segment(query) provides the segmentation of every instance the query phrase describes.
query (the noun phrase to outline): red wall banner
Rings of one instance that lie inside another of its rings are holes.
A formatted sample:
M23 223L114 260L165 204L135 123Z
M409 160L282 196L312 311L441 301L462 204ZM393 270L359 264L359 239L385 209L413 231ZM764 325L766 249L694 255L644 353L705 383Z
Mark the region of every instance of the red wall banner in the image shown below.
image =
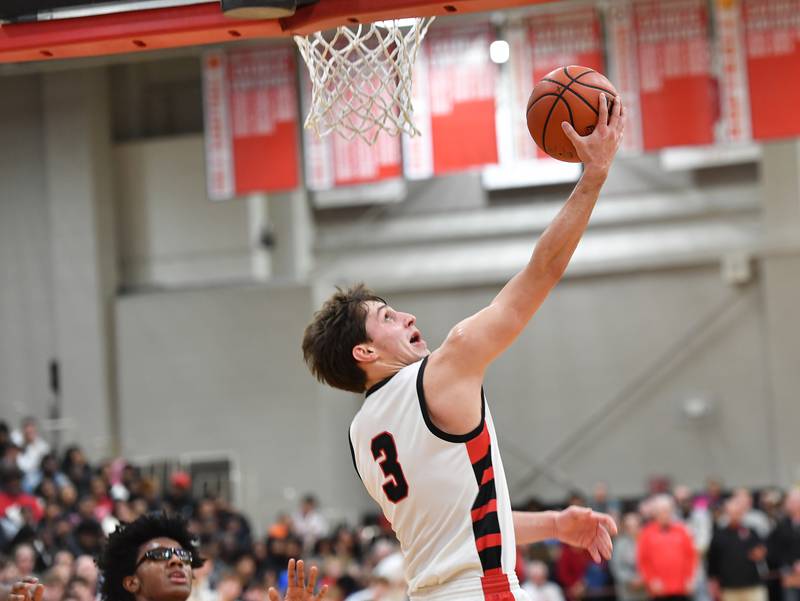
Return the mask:
M495 36L487 23L477 26L431 30L421 48L414 70L414 120L422 135L411 138L404 136L404 149L406 157L406 176L416 179L478 167L498 162L497 136L495 126L495 102L497 67L489 58L489 47Z
M209 197L214 200L221 200L252 192L274 192L295 189L299 184L298 141L297 137L298 121L294 49L289 47L274 48L246 48L227 51L217 50L207 52L204 57L204 99L206 142L207 184Z
M650 150L671 146L711 144L714 140L714 127L718 117L718 100L712 73L708 7L705 0L641 0L633 3L637 36L641 114L644 149Z
M753 137L759 139L765 139L792 136L800 134L800 29L800 0L742 0L742 7L745 25L746 49Z
M625 110L626 117L625 134L622 139L621 152L638 153L643 149L638 58L638 46L633 5L630 0L621 0L611 4L605 13L608 50L608 76L621 96Z

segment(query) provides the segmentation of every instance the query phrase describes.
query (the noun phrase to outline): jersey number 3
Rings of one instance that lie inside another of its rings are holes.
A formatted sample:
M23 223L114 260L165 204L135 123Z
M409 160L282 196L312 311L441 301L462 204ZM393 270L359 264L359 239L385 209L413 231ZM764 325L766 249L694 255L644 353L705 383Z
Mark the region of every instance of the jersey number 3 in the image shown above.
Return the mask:
M374 458L378 463L383 473L387 478L382 487L388 499L394 503L398 503L407 497L409 490L408 484L398 460L396 444L391 433L383 432L372 439L371 446L371 451Z

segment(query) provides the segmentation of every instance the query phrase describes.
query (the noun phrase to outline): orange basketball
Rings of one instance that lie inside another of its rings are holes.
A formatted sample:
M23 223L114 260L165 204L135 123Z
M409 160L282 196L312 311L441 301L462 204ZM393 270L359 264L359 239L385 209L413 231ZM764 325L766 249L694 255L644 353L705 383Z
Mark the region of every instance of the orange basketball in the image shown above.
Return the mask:
M529 131L535 142L544 152L557 159L569 162L580 162L573 144L565 134L560 124L564 121L570 122L579 135L588 135L593 131L598 119L599 93L605 93L609 104L609 116L617 93L614 87L606 77L590 68L573 65L559 68L551 72L535 85L527 106L527 122Z

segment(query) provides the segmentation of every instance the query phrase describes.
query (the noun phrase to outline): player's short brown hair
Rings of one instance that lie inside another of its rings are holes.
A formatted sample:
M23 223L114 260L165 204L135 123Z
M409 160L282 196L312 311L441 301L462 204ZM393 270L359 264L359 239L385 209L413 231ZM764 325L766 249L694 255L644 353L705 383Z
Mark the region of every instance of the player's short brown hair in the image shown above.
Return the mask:
M304 359L313 375L320 381L333 387L361 394L366 388L366 374L359 366L352 353L353 346L369 341L366 329L366 320L368 311L366 303L370 301L386 302L361 283L346 290L339 288L314 315L312 320L305 329L302 345Z

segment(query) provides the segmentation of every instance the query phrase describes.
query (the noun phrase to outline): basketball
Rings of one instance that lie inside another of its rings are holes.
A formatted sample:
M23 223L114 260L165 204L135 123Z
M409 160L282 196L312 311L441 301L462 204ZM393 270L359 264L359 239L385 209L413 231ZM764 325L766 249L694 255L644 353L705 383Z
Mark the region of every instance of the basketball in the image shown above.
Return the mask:
M606 93L610 114L617 91L606 77L590 68L572 65L558 68L545 76L535 86L527 105L527 122L529 131L535 142L544 152L556 159L568 162L580 162L574 146L562 129L561 122L568 121L579 135L588 135L593 131L598 119L599 94Z

